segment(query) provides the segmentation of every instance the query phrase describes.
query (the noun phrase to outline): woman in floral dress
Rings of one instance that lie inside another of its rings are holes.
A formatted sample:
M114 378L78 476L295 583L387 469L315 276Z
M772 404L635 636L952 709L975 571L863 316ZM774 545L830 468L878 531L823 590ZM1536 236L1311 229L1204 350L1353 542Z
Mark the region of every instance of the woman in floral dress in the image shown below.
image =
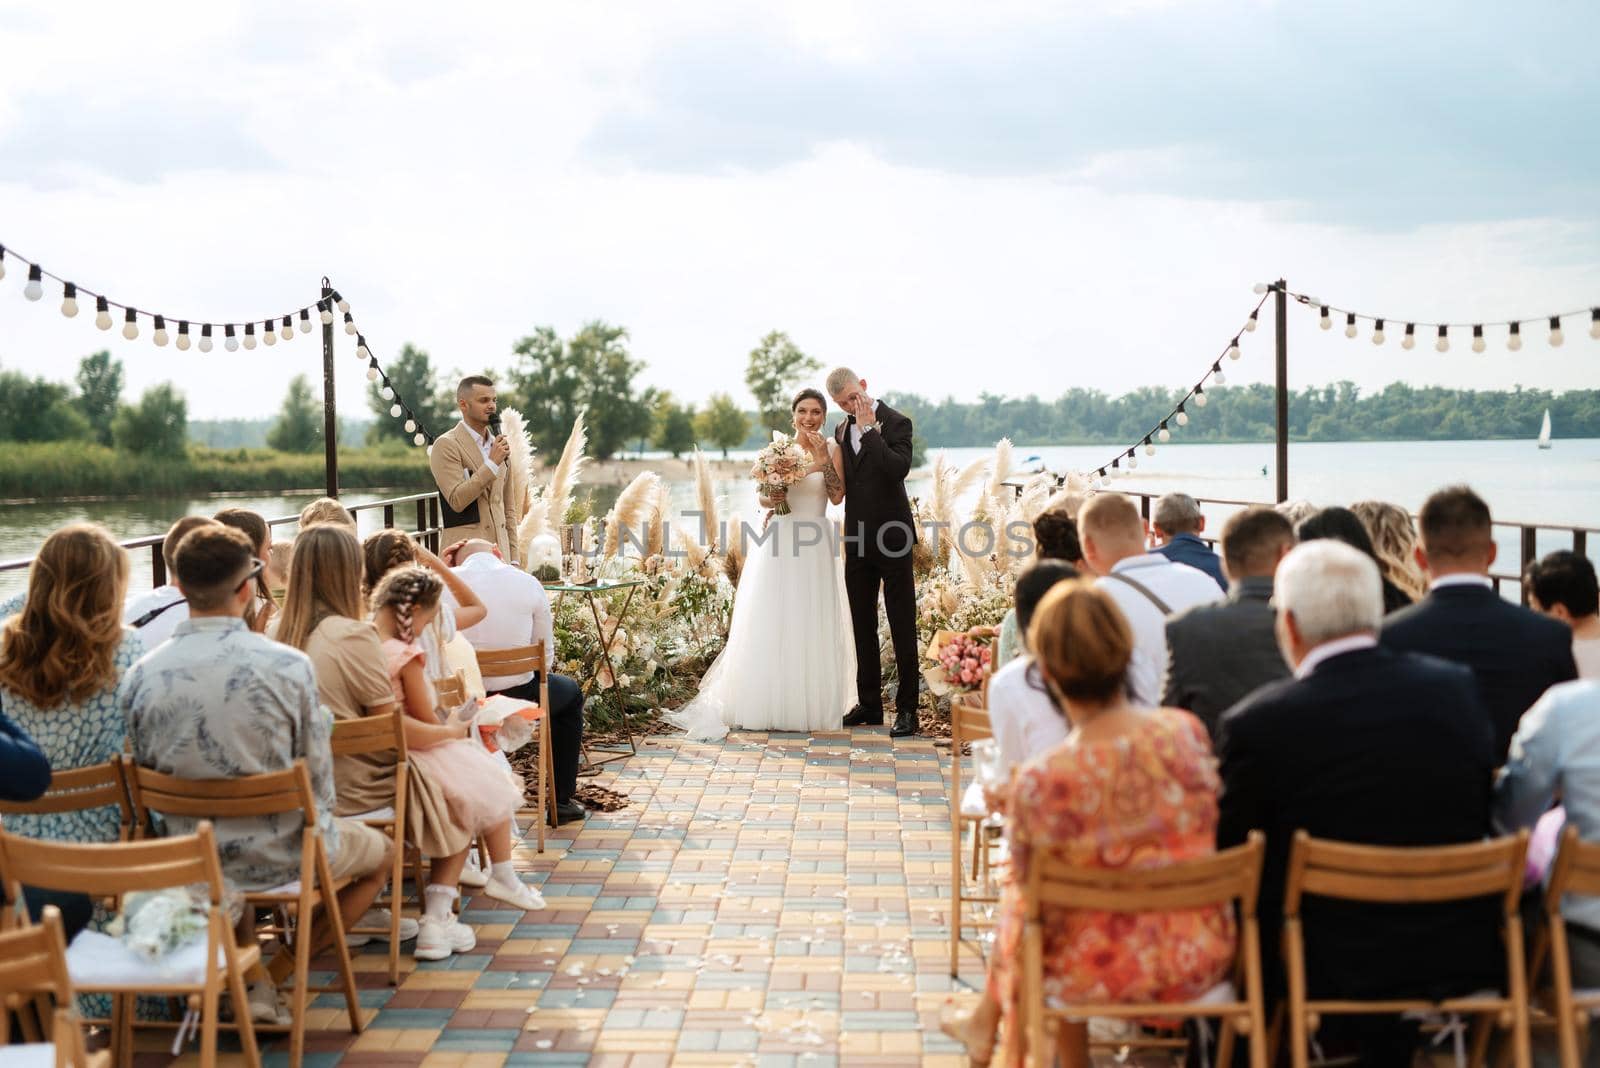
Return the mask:
M966 1043L975 1064L988 1063L1002 1022L1011 1061L1023 1054L1018 1010L1024 907L1021 888L1035 853L1047 849L1076 867L1154 869L1214 852L1219 779L1205 728L1183 710L1135 708L1127 701L1125 678L1132 647L1131 631L1113 601L1086 581L1059 582L1038 605L1028 639L1048 688L1073 726L1065 742L1022 766L1006 804L1012 859L1001 899L996 951L985 996L971 1016L950 1021L946 1029ZM1044 995L1047 1001L1182 1001L1200 996L1225 978L1234 960L1236 931L1230 910L1223 907L1162 913L1121 913L1047 908L1044 920ZM1088 1064L1086 1025L1063 1023L1060 1046L1063 1064Z

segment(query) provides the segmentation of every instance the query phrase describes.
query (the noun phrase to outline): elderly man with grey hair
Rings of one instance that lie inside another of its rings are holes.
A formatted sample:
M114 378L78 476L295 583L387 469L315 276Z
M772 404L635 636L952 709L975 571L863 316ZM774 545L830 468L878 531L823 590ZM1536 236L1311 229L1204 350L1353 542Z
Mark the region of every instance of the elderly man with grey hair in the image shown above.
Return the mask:
M1383 846L1431 846L1479 841L1490 833L1490 796L1495 757L1491 724L1470 670L1440 660L1379 647L1376 636L1383 609L1379 571L1370 557L1342 543L1324 540L1299 545L1284 558L1274 578L1278 638L1295 675L1257 690L1221 717L1218 740L1222 789L1219 805L1218 847L1240 844L1254 828L1268 835L1259 911L1263 946L1278 946L1286 871L1293 835L1301 829L1318 838ZM1503 964L1494 901L1441 905L1371 906L1309 898L1303 905L1308 987L1311 998L1440 998L1500 986ZM1341 1021L1366 1064L1409 1064L1416 1031L1386 1020ZM1277 953L1263 953L1270 991L1282 994L1283 975ZM1328 1017L1323 1031L1334 1032L1337 1018Z
M1207 574L1226 592L1230 587L1219 556L1198 536L1205 530L1205 518L1197 501L1188 494L1174 492L1163 495L1157 501L1151 525L1155 543L1154 551L1163 555L1174 562L1188 565Z

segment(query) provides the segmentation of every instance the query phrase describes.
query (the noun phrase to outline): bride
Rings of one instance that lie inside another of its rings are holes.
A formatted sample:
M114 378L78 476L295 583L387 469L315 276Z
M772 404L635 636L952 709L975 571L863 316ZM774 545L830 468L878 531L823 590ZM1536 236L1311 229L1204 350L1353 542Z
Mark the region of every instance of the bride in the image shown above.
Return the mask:
M693 740L720 740L732 726L750 730L802 732L841 730L843 715L854 701L855 659L836 535L825 511L830 501L837 505L844 497L842 461L837 444L820 433L827 408L819 390L801 389L791 405L796 440L814 460L803 480L760 501L765 508L787 501L790 514L773 516L764 534L748 533L745 562L740 578L726 647L705 674L698 695L667 718Z

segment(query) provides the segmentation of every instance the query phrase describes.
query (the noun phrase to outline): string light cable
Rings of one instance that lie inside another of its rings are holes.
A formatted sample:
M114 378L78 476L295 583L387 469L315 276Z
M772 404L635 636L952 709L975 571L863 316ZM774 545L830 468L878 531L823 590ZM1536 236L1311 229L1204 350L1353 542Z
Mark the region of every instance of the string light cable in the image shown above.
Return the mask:
M1345 337L1356 338L1361 333L1357 322L1372 323L1370 339L1374 345L1384 345L1389 329L1402 325L1401 347L1408 350L1416 346L1418 333L1433 332L1435 350L1442 353L1450 351L1452 336L1470 337L1470 349L1481 354L1487 347L1486 329L1506 329L1505 342L1508 351L1520 351L1524 340L1523 326L1544 324L1547 330L1546 339L1551 347L1559 347L1566 341L1562 323L1565 319L1587 315L1589 319L1589 336L1600 341L1600 305L1552 314L1512 319L1453 322L1435 322L1412 318L1368 314L1335 305L1308 294L1288 292L1287 296L1298 304L1317 311L1320 329L1331 330L1336 319L1343 320Z

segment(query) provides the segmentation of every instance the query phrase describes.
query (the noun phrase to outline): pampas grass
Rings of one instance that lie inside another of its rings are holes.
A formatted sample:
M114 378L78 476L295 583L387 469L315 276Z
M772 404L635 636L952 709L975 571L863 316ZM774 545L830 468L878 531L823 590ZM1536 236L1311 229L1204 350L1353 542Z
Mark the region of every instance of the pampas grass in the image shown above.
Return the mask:
M506 408L501 411L501 431L507 439L509 448L506 465L511 487L510 516L519 521L523 518L533 495L531 477L534 449L527 431L526 422L518 409Z
M637 476L620 494L614 506L605 519L605 537L603 555L608 558L616 556L621 552L623 531L628 530L636 535L652 518L661 478L653 472L646 471Z
M717 551L718 525L718 509L710 467L700 449L696 446L693 461L695 477L697 504L700 514L700 530L704 535L703 543L708 551L713 552Z
M525 569L528 565L531 543L539 535L545 533L548 527L548 500L542 495L535 495L529 499L526 510L519 523L517 529L518 559L522 561Z
M574 488L580 480L583 465L587 462L586 452L587 440L585 417L580 413L577 418L544 494L547 505L548 522L564 528Z
M656 490L651 505L645 552L647 558L661 555L665 548L665 529L671 515L671 492L668 484L658 479Z

